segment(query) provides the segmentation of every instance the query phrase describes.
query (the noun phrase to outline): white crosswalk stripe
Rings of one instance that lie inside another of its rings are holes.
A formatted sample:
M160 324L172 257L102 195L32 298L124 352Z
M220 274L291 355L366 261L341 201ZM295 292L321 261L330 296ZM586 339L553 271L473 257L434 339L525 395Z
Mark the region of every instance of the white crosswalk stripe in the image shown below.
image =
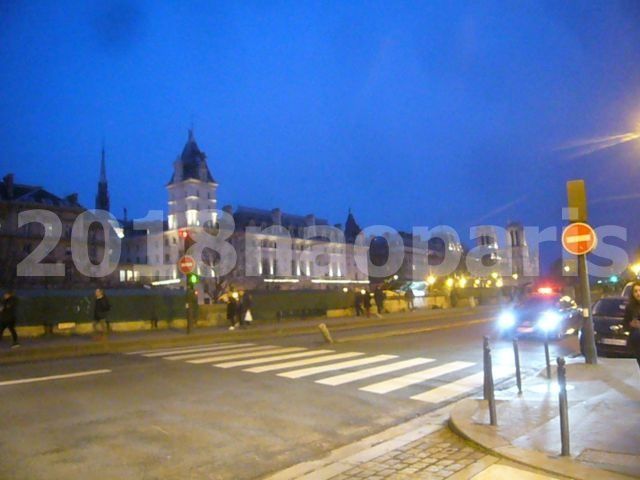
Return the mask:
M434 359L424 358L415 358L386 365L366 369L355 372L343 374L322 379L315 381L317 383L334 386L340 385L392 372L435 361Z
M248 358L271 355L276 354L287 353L305 350L305 348L298 347L278 348L271 347L271 349L267 349L260 351L256 351L245 353L236 353L232 354L201 358L193 360L188 360L187 363L194 364L212 363L243 358Z
M333 364L307 368L278 374L280 376L288 378L299 378L329 371L333 371L385 361L391 359L398 357L394 355L380 355L372 357L349 361Z
M255 373L262 373L277 370L281 370L289 368L295 368L320 363L325 363L331 361L355 357L364 355L364 353L356 352L347 352L331 355L323 355L322 357L310 359L294 361L263 366L246 369L243 371Z
M220 355L234 353L243 353L276 348L275 346L257 346L251 346L236 348L232 348L209 350L202 352L190 353L186 354L165 356L164 359L169 360L186 360Z
M474 363L458 361L421 371L412 373L399 377L384 381L360 388L360 390L373 393L383 394L413 385L421 383L427 380L431 379L469 367L474 365Z
M230 368L242 366L253 365L267 362L271 362L298 358L322 355L326 353L335 352L332 350L316 350L312 351L308 351L297 353L278 355L272 357L226 362L213 365L220 368Z
M357 389L363 392L383 395L392 393L425 403L436 404L451 400L479 389L483 382L483 372L475 372L461 378L462 371L478 365L467 361L454 361L419 370L422 365L437 362L437 359L418 357L400 359L397 355L375 355L358 352L338 352L326 349L309 349L301 347L287 347L249 343L236 343L227 342L193 346L131 352L127 354L199 365L207 365L223 369L241 368L243 372L260 373L272 372L279 377L297 379L318 375L314 383L334 387L359 382L376 377L381 377L378 382L367 384ZM498 381L512 374L512 368L494 367L494 379ZM429 388L428 382L433 379L439 385L416 394L416 387ZM452 381L447 380L451 377L458 377ZM414 386L412 390L402 390Z
M474 374L432 389L409 398L429 403L439 403L473 391L483 385L484 377L484 372L479 372ZM494 368L493 370L494 382L511 374L510 369Z
M154 352L142 354L145 357L163 357L169 355L173 355L190 353L222 350L255 345L251 343L232 344L228 343L226 344L211 344L207 346L184 348L186 347L153 351Z

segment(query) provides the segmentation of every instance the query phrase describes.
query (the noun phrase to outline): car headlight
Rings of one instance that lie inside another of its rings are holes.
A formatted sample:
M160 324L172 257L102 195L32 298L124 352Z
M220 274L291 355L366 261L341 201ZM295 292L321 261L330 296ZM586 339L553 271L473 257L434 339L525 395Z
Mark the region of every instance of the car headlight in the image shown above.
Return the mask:
M516 322L516 317L512 311L506 311L501 313L498 319L498 324L499 328L503 329L507 329L513 327Z
M545 311L541 316L538 322L538 326L545 331L555 330L562 319L562 316L558 312L552 311Z

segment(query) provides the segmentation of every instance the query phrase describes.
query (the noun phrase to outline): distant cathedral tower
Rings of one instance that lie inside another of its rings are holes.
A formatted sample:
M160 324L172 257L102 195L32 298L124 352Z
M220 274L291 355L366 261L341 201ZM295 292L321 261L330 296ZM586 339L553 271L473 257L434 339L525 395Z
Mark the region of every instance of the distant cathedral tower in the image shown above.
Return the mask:
M205 216L199 212L207 210L212 211L216 209L216 195L217 185L210 172L206 160L206 156L199 148L195 140L192 129L188 133L188 139L181 154L174 162L174 172L167 186L169 197L169 205L168 226L170 230L186 227L196 227L201 226L210 221L215 224L217 219L215 213Z
M105 149L103 144L101 155L101 160L100 175L98 185L98 191L96 196L95 205L95 209L110 211L110 203L108 190L108 186L106 174L105 153Z

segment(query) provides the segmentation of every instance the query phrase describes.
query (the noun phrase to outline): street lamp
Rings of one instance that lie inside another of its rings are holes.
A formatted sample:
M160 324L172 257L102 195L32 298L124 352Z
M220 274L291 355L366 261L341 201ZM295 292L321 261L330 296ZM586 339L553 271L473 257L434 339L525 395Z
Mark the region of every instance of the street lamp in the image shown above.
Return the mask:
M634 264L629 267L637 278L640 274L640 263L634 263Z
M432 275L429 275L426 280L429 285L433 285L436 281L436 277Z
M452 288L454 284L454 282L453 278L447 278L446 282L446 286L449 288Z

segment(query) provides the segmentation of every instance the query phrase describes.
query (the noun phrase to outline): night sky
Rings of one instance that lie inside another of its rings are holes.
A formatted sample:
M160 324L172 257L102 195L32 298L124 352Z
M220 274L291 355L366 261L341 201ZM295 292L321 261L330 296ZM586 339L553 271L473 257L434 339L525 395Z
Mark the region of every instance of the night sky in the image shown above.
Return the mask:
M191 125L219 186L218 203L315 214L334 223L344 223L350 206L361 226L387 224L399 229L446 224L456 227L467 244L470 226L479 223L503 225L512 220L543 227L561 224L561 209L566 202L565 181L586 178L593 225L616 224L629 227L629 251L640 245L640 169L640 139L592 151L615 142L611 137L640 131L640 1L527 2L221 1L36 1L0 0L0 174L16 173L16 182L41 185L59 195L78 192L82 204L93 209L102 140L105 139L112 210L119 218L127 206L130 218L167 206L165 188ZM568 149L575 144L608 137L609 141ZM548 257L561 255L558 243Z

